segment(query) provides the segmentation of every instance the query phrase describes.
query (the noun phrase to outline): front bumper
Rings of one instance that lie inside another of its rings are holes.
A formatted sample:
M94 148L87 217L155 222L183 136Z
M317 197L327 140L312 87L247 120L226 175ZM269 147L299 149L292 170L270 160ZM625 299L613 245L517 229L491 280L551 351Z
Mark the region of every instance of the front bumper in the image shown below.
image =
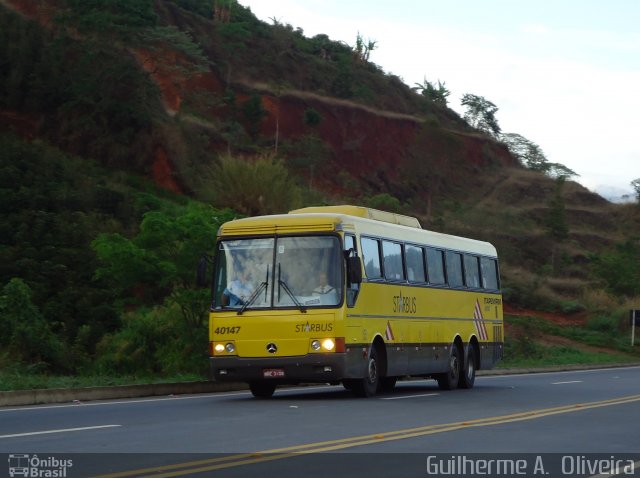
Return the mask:
M281 384L290 383L324 383L338 381L345 378L347 353L332 353L330 354L311 354L303 356L276 358L256 358L224 357L210 357L210 373L213 381L228 382L248 382L266 380ZM280 370L284 371L284 376L280 377L273 376L265 377L264 370Z

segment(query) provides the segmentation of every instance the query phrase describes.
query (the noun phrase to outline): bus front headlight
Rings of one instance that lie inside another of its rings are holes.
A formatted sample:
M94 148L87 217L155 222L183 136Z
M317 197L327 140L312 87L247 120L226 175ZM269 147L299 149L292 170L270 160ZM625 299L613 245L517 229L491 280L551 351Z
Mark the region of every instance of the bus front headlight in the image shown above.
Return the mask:
M320 341L318 340L314 340L311 342L311 346L312 350L316 351L320 350L321 346Z
M328 339L323 340L322 344L322 348L327 351L333 351L335 347L335 343L333 339L328 338Z
M213 354L217 356L222 355L232 355L236 353L236 348L234 342L218 342L213 344Z

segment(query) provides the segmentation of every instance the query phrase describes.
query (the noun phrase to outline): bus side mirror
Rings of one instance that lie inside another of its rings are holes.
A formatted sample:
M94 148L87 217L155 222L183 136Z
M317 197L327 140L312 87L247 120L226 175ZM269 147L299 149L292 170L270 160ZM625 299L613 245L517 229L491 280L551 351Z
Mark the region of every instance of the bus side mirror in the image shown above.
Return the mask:
M208 260L206 256L202 256L199 261L197 269L196 284L199 287L205 287L208 285L206 275L207 268L207 264Z
M362 266L361 262L360 257L356 256L347 257L347 279L350 284L360 284L362 281Z

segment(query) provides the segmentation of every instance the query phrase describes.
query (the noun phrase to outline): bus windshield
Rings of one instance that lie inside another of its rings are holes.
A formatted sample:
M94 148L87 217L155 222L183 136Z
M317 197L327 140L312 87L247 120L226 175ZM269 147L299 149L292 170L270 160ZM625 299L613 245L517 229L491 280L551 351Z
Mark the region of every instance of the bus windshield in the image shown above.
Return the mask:
M213 309L236 308L240 311L252 308L298 308L302 310L311 307L338 306L342 301L342 256L339 239L335 236L296 236L294 237L274 237L250 239L220 240L218 247L218 257L216 263Z

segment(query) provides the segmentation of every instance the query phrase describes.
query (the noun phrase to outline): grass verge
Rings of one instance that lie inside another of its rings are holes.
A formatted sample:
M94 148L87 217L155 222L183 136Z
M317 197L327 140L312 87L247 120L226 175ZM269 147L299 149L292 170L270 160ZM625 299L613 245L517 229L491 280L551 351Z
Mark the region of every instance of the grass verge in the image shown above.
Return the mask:
M506 335L504 360L499 364L499 368L522 367L539 367L565 365L603 364L640 362L640 346L631 347L629 335L621 329L619 319L612 317L598 317L587 322L584 326L559 324L537 317L507 316L505 318ZM548 343L554 341L563 342L560 344Z
M157 377L125 376L55 376L39 374L0 371L0 391L43 389L96 387L103 386L117 386L164 383L185 382L207 380L207 377L196 374L178 374L170 376Z

